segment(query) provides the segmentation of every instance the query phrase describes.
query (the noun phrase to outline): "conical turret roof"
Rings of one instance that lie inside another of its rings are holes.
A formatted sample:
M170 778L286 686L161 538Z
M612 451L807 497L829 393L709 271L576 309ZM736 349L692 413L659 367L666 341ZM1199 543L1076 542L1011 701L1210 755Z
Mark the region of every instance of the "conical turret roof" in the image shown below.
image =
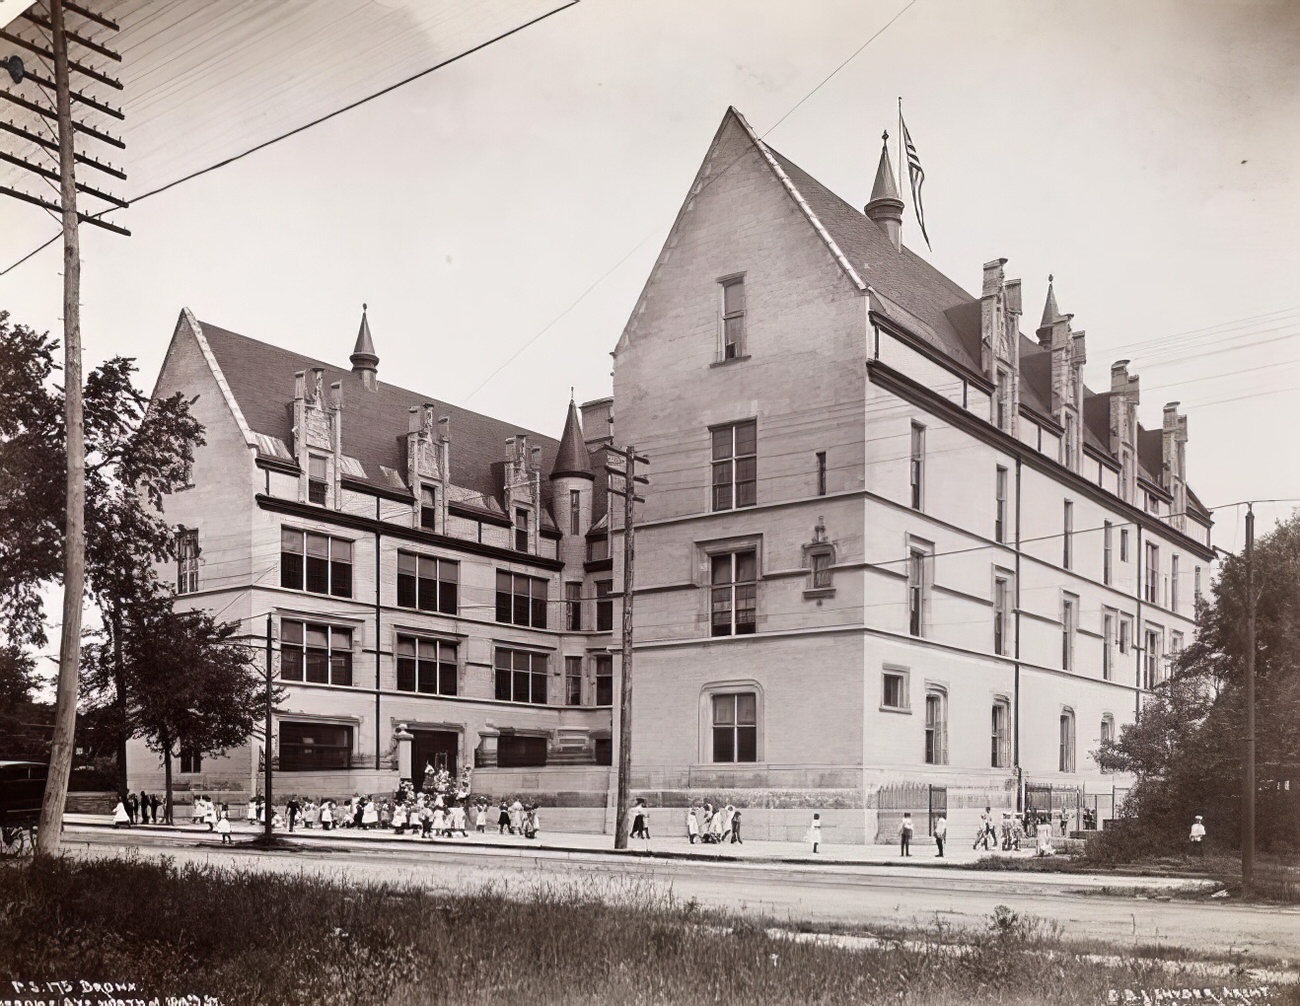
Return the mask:
M550 475L552 479L563 477L582 477L594 480L595 476L592 469L582 430L579 412L575 402L571 399L563 432L558 445L555 462Z
M376 369L379 359L375 352L367 318L367 305L363 304L363 313L354 350L350 358L354 370L366 368L371 369Z
M1049 274L1049 285L1042 318L1039 329L1049 329L1057 322L1065 319L1059 311L1054 293L1053 284L1054 277Z
M889 200L902 203L890 160L887 142L888 134L884 133L881 156L870 199L867 208L881 200Z

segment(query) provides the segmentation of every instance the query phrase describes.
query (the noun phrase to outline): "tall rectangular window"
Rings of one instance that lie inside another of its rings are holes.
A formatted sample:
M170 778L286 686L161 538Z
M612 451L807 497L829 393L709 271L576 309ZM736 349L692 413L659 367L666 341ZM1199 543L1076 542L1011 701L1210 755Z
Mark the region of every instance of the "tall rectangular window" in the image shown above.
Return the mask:
M1074 669L1074 643L1077 626L1077 598L1067 594L1062 601L1062 670L1070 671Z
M505 623L540 628L547 628L548 580L498 570L496 586L496 621Z
M282 620L280 637L281 647L281 676L283 680L347 686L352 686L352 629L328 625L292 620Z
M751 634L756 630L757 553L753 549L717 554L711 556L710 594L711 604L711 636Z
M596 631L612 631L613 623L613 580L608 579L595 581L596 607Z
M995 522L995 540L1000 543L1006 543L1008 498L1008 469L999 465L996 469L996 499Z
M436 530L438 508L436 487L428 486L421 486L421 497L420 522L423 529L430 530Z
M914 548L909 551L908 570L908 630L911 635L919 637L925 635L925 621L928 589L927 564L928 554L923 550Z
M925 707L925 748L924 755L926 764L937 765L947 764L946 735L946 693L938 689L931 689L926 692Z
M327 501L328 495L327 461L323 456L315 455L309 455L308 462L308 501L314 504L325 505Z
M182 747L180 751L180 763L179 772L182 774L189 774L201 772L202 760L202 756L200 752L188 747Z
M1115 645L1116 617L1114 612L1108 610L1103 613L1103 657L1102 664L1103 680L1109 681L1113 679L1114 673L1113 649Z
M526 509L518 508L515 513L514 534L516 551L529 551L529 513Z
M176 546L177 550L177 595L195 592L198 588L199 550L197 529L186 529L177 532Z
M569 706L578 706L582 704L582 658L578 656L565 656L565 704Z
M570 534L575 535L581 533L581 491L576 489L570 489L569 496Z
M595 655L596 706L613 706L613 688L612 655Z
M881 705L883 709L906 711L910 709L910 704L908 690L908 675L905 670L898 669L882 671L882 692Z
M998 699L992 704L991 727L991 755L990 766L996 768L1007 768L1010 763L1010 733L1009 729L1010 713L1010 703L1004 699Z
M1194 569L1194 603L1199 606L1201 602L1202 598L1201 567L1197 565Z
M566 631L582 631L582 583L574 581L565 583Z
M995 391L996 425L1001 430L1009 432L1011 407L1011 374L1007 369L1000 367L997 370L997 387Z
M1159 604L1159 578L1160 574L1159 551L1157 544L1147 542L1145 553L1146 563L1144 574L1144 580L1145 588L1144 595L1147 602L1155 604Z
M716 694L712 696L712 719L713 761L721 763L757 762L757 695L751 691L732 694Z
M1113 570L1113 524L1109 521L1105 521L1103 525L1103 584L1108 585L1112 584Z
M1066 709L1059 716L1059 748L1058 769L1062 772L1071 773L1075 771L1075 719L1073 711Z
M910 455L909 470L910 492L910 506L917 510L922 509L924 497L925 426L912 421L910 436Z
M446 641L398 635L396 648L397 688L402 691L439 695L458 695L457 681L458 675L457 644Z
M824 496L827 492L827 456L825 451L820 451L815 454L816 462L816 491L818 496Z
M1169 606L1172 610L1177 611L1179 606L1179 571L1180 557L1177 555L1171 555L1170 573Z
M457 615L459 563L449 560L398 551L397 602L399 606L452 615Z
M998 655L1005 655L1009 652L1008 607L1009 580L1005 577L994 577L994 653Z
M810 553L809 558L811 564L812 588L816 590L832 588L831 568L833 556L829 551L816 551Z
M712 458L712 510L720 511L756 505L756 419L711 428Z
M282 527L281 562L281 587L343 597L352 597L352 542L344 539Z
M1065 569L1072 569L1073 547L1073 502L1066 499L1063 506L1063 543L1062 564Z
M1127 528L1122 528L1120 532L1120 561L1126 563L1129 561L1129 533Z
M722 360L732 360L744 355L745 321L745 290L743 276L722 281Z
M1132 621L1130 617L1126 615L1120 617L1119 624L1118 649L1120 654L1125 655L1129 653L1132 643Z
M535 704L547 704L547 672L548 660L546 654L512 649L498 648L495 653L494 665L495 671L495 699L502 701Z
M1148 629L1145 634L1145 647L1143 657L1143 687L1148 690L1154 687L1164 679L1161 670L1161 633L1157 630Z

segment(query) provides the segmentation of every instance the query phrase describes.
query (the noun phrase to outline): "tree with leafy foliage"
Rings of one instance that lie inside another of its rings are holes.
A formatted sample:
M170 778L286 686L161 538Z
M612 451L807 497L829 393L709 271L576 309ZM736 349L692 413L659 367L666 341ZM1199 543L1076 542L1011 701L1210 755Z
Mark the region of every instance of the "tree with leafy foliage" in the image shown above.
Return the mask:
M1227 557L1212 587L1212 599L1199 608L1197 640L1181 654L1170 678L1145 699L1139 719L1095 753L1103 770L1131 772L1138 778L1125 809L1166 845L1183 840L1194 814L1204 814L1211 838L1231 845L1239 840L1245 729L1244 688L1249 604L1245 557ZM1263 535L1254 548L1256 643L1257 842L1264 849L1295 843L1300 833L1300 715L1300 513Z
M125 790L126 696L122 680L120 652L128 607L149 601L165 589L155 579L155 564L175 559L176 529L165 520L164 496L187 486L195 449L204 443L202 425L189 413L189 403L179 394L153 402L133 384L135 362L117 356L90 373L84 387L84 424L86 451L86 590L103 615L104 633L118 660L100 669L107 675L99 690L117 709L119 788ZM15 644L40 646L46 644L40 590L61 575L66 461L62 389L55 384L57 341L19 324L10 324L7 312L0 311L0 633Z
M104 645L88 650L91 661L118 663L127 699L125 725L128 735L141 738L162 759L165 781L165 821L172 822L172 758L182 749L202 755L218 755L245 742L266 711L266 679L256 650L238 641L239 622L217 622L207 610L176 611L164 595L150 601L133 604L125 610L119 647ZM282 693L276 688L271 697L277 704Z

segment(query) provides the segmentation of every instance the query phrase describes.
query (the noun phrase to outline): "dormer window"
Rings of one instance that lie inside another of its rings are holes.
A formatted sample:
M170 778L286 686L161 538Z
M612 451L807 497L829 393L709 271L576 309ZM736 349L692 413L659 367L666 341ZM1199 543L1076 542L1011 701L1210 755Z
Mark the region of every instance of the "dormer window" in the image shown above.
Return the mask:
M526 509L518 508L515 514L515 549L521 551L529 551L529 514Z
M421 489L421 498L420 521L421 527L431 531L436 530L437 522L437 493L436 488L424 485Z
M722 306L721 361L736 359L744 355L745 315L745 301L744 278L740 276L721 280L723 302Z
M308 502L319 505L326 505L328 497L327 461L325 457L317 455L310 455L308 462Z

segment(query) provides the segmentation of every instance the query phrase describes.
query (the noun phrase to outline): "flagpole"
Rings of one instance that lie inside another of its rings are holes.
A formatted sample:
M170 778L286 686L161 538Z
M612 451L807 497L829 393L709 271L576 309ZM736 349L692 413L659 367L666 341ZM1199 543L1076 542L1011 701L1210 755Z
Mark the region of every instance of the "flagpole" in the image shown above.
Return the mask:
M897 134L898 156L899 162L898 177L901 193L903 182L903 166L904 148L903 129L901 111L901 95L898 98L898 122L899 126Z

